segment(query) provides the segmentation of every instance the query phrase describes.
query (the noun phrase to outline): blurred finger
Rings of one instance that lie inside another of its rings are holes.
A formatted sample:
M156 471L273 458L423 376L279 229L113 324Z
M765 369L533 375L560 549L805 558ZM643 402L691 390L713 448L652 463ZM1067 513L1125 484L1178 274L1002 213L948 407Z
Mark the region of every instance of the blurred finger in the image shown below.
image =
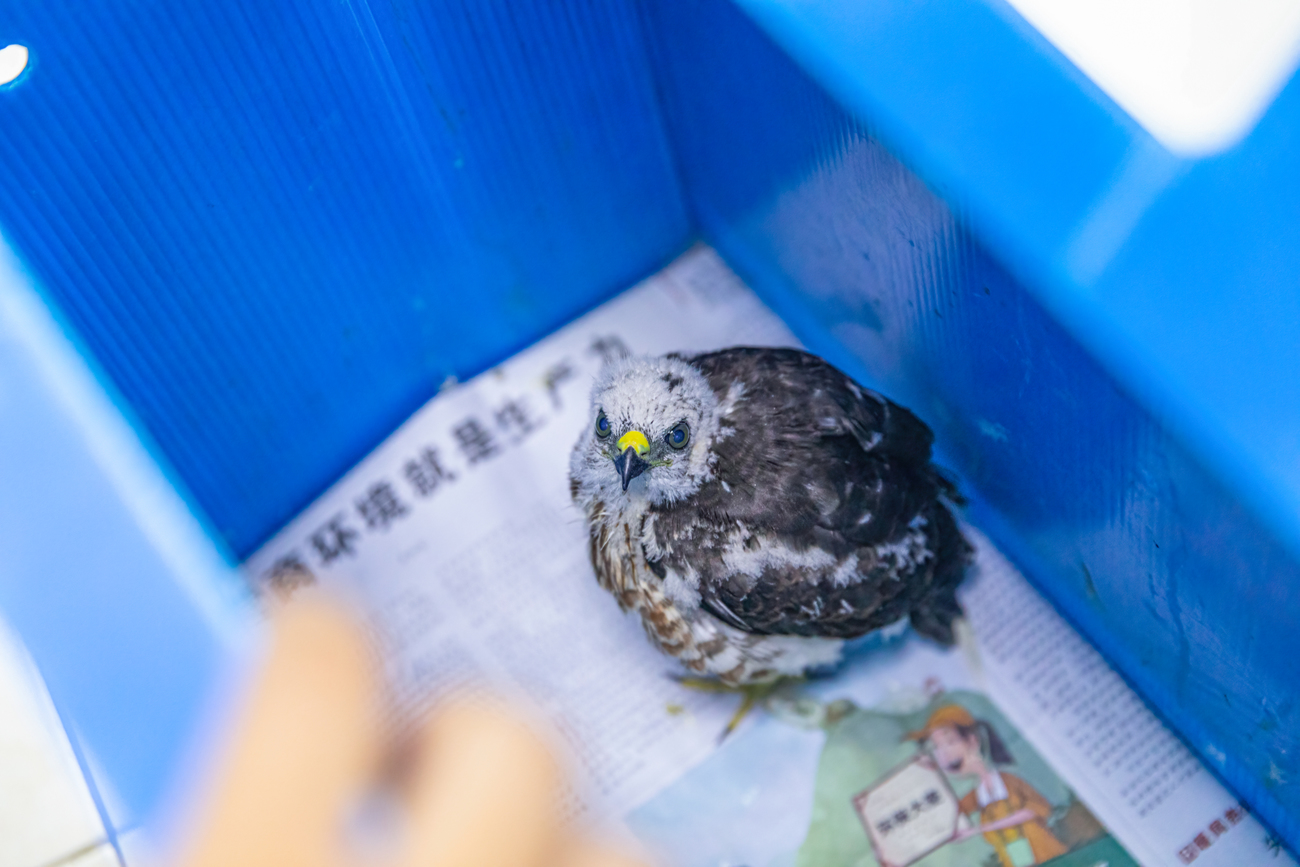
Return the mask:
M537 867L551 864L558 847L561 813L559 800L561 777L555 759L540 739L520 721L497 708L461 703L441 711L430 723L417 755L408 802L410 821L409 844L399 862L403 867Z
M553 863L555 867L650 867L650 861L636 856L617 845L583 838L572 840L560 850Z
M220 769L210 802L201 806L193 850L180 862L188 867L299 867L339 864L342 860L341 829L345 815L364 791L378 759L379 737L376 708L374 663L361 627L338 606L315 594L299 594L293 602L273 612L270 655L240 717L226 758L215 765Z

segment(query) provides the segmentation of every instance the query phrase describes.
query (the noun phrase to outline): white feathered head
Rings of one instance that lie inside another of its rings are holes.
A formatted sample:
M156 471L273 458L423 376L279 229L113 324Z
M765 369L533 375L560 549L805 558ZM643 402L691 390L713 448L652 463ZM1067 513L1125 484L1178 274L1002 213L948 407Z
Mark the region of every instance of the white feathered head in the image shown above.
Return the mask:
M607 365L594 382L588 425L573 451L570 470L577 494L585 499L597 495L608 504L621 498L642 499L652 504L678 501L691 495L712 476L711 447L715 440L729 432L719 425L719 402L702 373L680 358L667 356L629 358Z

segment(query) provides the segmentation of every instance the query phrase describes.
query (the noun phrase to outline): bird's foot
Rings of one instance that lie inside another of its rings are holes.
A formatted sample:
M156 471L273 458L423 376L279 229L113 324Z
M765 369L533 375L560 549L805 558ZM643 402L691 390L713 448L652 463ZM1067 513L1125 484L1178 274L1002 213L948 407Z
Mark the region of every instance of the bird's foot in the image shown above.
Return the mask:
M779 677L773 680L752 684L729 685L716 678L684 676L676 676L672 678L687 688L708 693L733 693L741 695L741 703L720 734L718 740L719 744L732 734L753 709L766 700L780 688L789 684L804 681L799 677Z
M749 686L739 688L742 697L742 701L735 712L719 735L718 740L719 745L731 735L759 701L761 697L756 693L760 687ZM763 688L769 686L765 684Z
M673 680L686 688L705 693L731 693L738 692L742 687L727 684L717 678L674 675L670 675Z

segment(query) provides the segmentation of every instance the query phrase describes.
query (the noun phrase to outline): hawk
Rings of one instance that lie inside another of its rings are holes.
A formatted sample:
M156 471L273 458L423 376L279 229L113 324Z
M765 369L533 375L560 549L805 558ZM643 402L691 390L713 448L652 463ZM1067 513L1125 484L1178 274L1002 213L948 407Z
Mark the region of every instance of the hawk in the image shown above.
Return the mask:
M570 457L570 487L574 501L585 512L594 574L624 610L638 613L651 640L692 672L731 688L767 683L838 665L847 641L908 620L915 631L944 644L953 644L953 621L962 613L954 593L973 555L945 501L958 499L955 488L931 462L932 432L915 414L858 384L822 359L799 350L739 347L697 355L630 358L608 364L593 386L589 423Z

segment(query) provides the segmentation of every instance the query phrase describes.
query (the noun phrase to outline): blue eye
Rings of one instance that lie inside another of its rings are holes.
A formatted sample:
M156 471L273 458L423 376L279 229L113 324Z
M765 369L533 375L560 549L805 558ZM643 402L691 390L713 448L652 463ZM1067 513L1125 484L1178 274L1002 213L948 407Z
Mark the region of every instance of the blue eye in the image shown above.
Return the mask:
M665 440L669 446L675 449L682 449L687 445L690 439L690 431L688 425L684 422L677 425L665 435Z
M609 436L611 432L611 426L608 419L602 411L598 416L595 426L595 431L598 437L605 438Z

